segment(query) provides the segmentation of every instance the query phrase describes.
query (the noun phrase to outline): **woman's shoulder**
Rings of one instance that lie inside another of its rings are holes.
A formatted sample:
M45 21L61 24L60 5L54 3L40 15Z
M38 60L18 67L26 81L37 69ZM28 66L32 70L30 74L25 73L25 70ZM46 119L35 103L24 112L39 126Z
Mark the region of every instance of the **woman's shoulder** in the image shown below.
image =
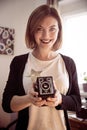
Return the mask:
M25 53L27 54L16 55L13 59L12 61L22 61L27 59L29 54L30 53Z
M70 57L62 54L60 54L63 59L67 70L71 71L75 71L76 69L76 64L73 58Z
M15 66L20 66L26 63L28 58L29 53L25 53L27 54L23 54L15 56L14 57L12 60L10 65L12 66L17 65Z
M75 63L73 58L70 57L66 55L60 53L60 54L64 61L65 62L69 64L69 63L72 64L70 63Z
M24 57L24 60L27 56L28 58L29 53L24 53L26 54L17 55L12 59L23 59Z

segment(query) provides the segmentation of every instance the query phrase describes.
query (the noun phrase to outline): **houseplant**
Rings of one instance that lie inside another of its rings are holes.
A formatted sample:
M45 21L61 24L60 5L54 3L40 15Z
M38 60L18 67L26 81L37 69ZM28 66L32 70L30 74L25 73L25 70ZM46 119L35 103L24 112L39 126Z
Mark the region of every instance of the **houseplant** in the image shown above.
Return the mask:
M87 92L87 73L85 71L83 74L83 80L84 80L83 84L83 88L84 92Z

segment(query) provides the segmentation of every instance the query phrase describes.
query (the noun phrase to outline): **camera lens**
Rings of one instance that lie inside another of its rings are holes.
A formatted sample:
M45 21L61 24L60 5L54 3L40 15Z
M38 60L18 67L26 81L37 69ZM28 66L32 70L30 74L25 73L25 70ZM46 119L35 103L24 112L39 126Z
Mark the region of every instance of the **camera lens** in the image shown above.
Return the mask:
M42 85L42 89L44 90L48 90L49 88L49 83L47 82L43 82Z

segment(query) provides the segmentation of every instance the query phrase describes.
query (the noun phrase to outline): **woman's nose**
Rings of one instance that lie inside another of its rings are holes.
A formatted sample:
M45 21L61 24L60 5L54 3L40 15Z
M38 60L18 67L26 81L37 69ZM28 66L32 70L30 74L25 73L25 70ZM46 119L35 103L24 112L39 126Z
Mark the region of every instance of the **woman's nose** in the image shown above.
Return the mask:
M42 36L44 39L48 39L50 35L48 30L44 30Z

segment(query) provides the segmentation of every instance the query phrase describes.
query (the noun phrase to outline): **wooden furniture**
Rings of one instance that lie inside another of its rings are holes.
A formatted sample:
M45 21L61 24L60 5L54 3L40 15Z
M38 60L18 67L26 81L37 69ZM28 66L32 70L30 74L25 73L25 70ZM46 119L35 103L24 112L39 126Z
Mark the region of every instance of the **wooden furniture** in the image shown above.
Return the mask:
M71 130L87 130L87 120L80 120L77 118L78 119L71 117L69 117L70 124L71 128Z

